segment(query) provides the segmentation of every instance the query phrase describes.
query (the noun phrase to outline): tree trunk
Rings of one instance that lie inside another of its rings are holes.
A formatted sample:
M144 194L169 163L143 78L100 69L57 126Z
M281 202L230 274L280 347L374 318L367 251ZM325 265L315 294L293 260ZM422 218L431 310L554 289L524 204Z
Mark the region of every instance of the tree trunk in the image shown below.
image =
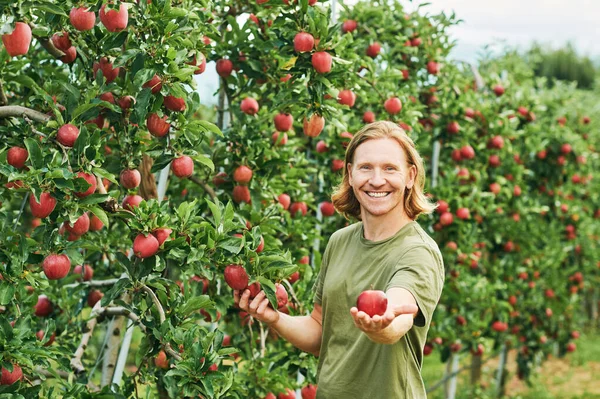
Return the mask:
M474 388L479 385L480 385L481 381L482 360L482 356L480 355L472 355L471 371L470 375L472 388L473 387Z
M143 159L139 169L141 176L140 190L140 194L145 200L152 199L156 199L158 195L157 190L156 182L153 173L151 173L151 169L153 165L153 160L147 155L143 155Z

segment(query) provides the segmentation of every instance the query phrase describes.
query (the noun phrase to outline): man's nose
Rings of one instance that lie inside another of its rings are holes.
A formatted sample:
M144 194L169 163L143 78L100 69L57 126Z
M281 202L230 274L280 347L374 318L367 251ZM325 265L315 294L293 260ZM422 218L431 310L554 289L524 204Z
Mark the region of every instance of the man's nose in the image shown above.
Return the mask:
M369 178L369 183L373 186L381 186L385 184L386 180L384 179L382 171L378 169L374 169L370 179Z

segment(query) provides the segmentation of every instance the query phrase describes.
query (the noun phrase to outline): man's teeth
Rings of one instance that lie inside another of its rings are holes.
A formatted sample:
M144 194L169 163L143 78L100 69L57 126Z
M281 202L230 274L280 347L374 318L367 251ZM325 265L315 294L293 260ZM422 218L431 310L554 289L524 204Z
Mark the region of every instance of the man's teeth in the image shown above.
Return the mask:
M384 197L388 195L390 193L388 192L367 192L367 196L368 195L371 197Z

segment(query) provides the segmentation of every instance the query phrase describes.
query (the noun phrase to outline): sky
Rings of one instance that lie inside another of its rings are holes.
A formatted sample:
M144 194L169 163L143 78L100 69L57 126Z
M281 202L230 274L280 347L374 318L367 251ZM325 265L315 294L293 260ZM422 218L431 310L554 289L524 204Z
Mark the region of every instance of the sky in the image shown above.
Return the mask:
M410 1L406 0L401 3L409 10L415 9L419 4L430 3L420 11L435 14L442 12L449 14L454 11L457 17L464 22L450 29L450 35L457 43L451 54L451 58L472 62L476 61L483 46L496 43L496 48L500 50L505 45L527 48L535 41L555 47L560 47L571 41L580 54L586 55L600 63L600 0L432 0L428 1L418 0ZM204 99L204 103L215 103L217 98L212 95L219 85L214 62L209 62L205 73L196 76L200 94ZM338 3L353 4L356 0L338 0Z
M571 41L580 54L589 56L595 60L600 60L600 27L600 0L504 0L500 1L464 0L432 0L422 9L433 14L442 11L448 14L454 11L463 22L450 30L450 36L458 42L452 54L454 58L476 61L478 53L484 45L504 40L507 45L526 48L535 41L559 47ZM417 4L426 2L417 0L403 3L410 9L415 9Z

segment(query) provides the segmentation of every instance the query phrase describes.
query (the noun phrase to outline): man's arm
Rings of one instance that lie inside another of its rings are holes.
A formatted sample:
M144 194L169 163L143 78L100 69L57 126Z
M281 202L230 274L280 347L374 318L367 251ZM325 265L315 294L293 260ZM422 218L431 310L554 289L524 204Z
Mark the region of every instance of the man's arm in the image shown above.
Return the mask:
M384 344L393 344L399 341L413 326L413 320L416 316L418 312L416 301L412 294L407 290L403 288L392 288L387 291L386 295L388 299L388 307L386 312L383 316L376 315L372 318L355 307L351 308L351 314L357 327L363 331L373 342Z
M316 303L310 316L290 316L273 309L262 290L252 301L249 301L250 291L246 289L240 297L240 291L234 291L234 302L242 309L258 320L264 322L274 329L280 336L301 350L312 354L318 356L320 351L322 331L322 307Z

